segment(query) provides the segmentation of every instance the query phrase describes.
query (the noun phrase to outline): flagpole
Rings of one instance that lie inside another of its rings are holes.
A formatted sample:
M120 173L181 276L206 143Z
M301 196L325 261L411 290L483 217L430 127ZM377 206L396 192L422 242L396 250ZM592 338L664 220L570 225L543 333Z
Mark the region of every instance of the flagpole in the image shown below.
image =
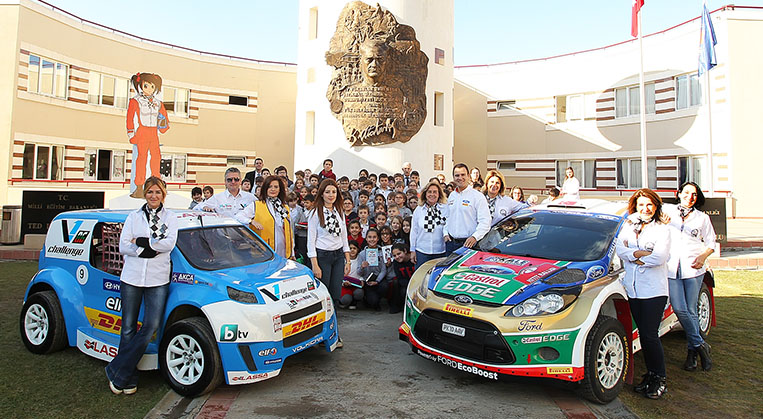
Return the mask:
M708 132L708 159L710 182L710 197L714 197L715 193L714 163L713 160L713 146L712 123L710 87L709 69L703 73L705 73L706 99L707 108Z
M641 188L648 188L648 174L647 151L646 126L646 112L645 94L643 61L643 28L641 20L641 9L638 12L638 33L640 56L639 87L640 101L640 126L641 148Z

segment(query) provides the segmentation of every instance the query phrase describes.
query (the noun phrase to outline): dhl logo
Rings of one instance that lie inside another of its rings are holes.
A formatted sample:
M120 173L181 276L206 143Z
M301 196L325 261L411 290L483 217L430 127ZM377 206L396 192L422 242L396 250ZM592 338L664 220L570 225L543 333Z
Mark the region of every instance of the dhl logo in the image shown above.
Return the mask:
M89 307L84 307L85 312L90 324L95 328L110 333L119 334L122 326L122 320L120 316L115 315L97 310ZM138 329L141 326L141 322L138 322Z
M297 333L301 332L323 323L325 320L325 312L320 312L310 317L303 319L294 323L284 326L282 332L283 334L283 338L286 338Z
M447 312L469 317L472 317L473 309L452 304L449 303L444 306L443 310Z

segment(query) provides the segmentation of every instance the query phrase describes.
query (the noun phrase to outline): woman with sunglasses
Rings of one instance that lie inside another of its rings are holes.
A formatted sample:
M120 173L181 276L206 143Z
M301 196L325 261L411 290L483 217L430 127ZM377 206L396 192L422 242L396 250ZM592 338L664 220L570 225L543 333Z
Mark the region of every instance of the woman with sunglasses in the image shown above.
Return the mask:
M708 215L699 210L704 204L705 198L700 187L695 182L684 182L676 193L679 205L665 205L665 212L670 216L671 238L671 256L668 262L668 271L671 305L679 320L686 334L688 347L687 357L683 367L687 371L697 370L697 354L700 358L702 369L706 371L711 369L710 345L705 342L700 333L698 314L698 299L707 267L705 261L714 252L716 235Z

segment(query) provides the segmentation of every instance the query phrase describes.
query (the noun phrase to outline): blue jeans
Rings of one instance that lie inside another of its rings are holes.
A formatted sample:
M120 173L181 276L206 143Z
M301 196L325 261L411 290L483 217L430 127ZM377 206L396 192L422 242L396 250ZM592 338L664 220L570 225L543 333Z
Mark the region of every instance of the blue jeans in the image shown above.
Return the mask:
M691 349L701 346L704 341L701 336L699 330L697 307L699 294L702 284L704 274L695 277L679 279L669 279L670 303L682 326L686 334L688 347Z
M153 336L160 326L163 316L170 283L155 287L137 287L122 282L120 290L122 303L122 326L118 354L106 367L106 375L114 385L120 388L129 388L137 386L138 376L136 367ZM138 317L142 300L145 304L144 314L141 328L137 330Z
M345 257L344 252L340 247L340 249L329 251L328 250L316 249L316 253L318 264L322 274L320 281L327 287L333 301L337 304L340 302L341 294L341 289L344 276Z
M417 269L423 264L430 260L445 257L447 253L432 254L428 254L420 252L417 250L415 251L416 257L416 263L415 268Z
M446 247L446 254L450 254L462 247L464 243L466 240L466 238L462 239L451 238L451 240L446 242L445 241Z

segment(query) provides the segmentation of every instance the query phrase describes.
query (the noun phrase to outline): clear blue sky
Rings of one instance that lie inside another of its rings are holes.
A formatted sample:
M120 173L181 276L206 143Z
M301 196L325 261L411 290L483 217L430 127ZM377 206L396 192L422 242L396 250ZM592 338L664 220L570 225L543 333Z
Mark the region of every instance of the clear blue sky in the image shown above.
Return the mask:
M297 18L298 0L230 0L216 1L186 0L130 1L108 0L47 0L52 4L85 19L90 20L143 37L205 51L274 61L297 62ZM455 0L455 65L484 64L544 57L613 44L630 38L631 0ZM698 0L645 0L642 16L645 33L660 31L700 15L702 2ZM733 1L708 0L709 9L714 10ZM763 0L741 0L736 5L763 6ZM143 5L144 11L127 5Z

